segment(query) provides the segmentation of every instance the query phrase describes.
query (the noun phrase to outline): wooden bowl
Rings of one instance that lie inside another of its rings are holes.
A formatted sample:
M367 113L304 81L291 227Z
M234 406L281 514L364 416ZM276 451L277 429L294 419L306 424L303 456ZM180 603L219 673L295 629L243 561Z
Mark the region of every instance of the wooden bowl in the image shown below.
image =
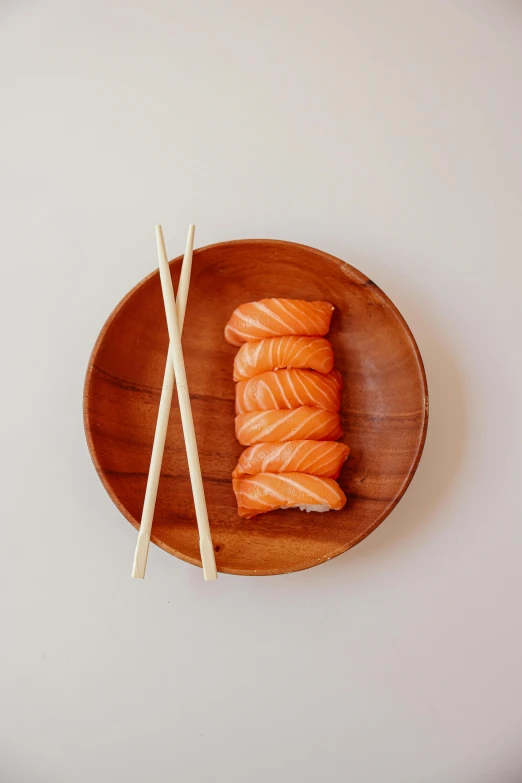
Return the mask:
M428 392L422 360L414 338L397 308L373 282L353 267L321 251L289 242L269 240L238 240L209 246L194 251L192 278L183 334L184 354L218 571L241 575L273 575L305 569L331 559L358 543L378 526L397 504L414 475L424 446L428 417ZM237 349L224 342L223 329L236 305L267 297L326 299L336 306L329 335L345 385L341 412L346 442L352 450L338 481L349 499L343 511L319 514L290 510L270 512L245 522L238 515L230 477L242 448L235 439L233 361ZM159 276L157 270L137 285L117 306L104 326L91 355L84 390L84 421L91 457L102 482L113 501L135 528L139 528L168 343ZM201 566L196 523L176 394L174 395L151 540L166 551L192 564ZM177 287L182 257L171 262L172 280Z

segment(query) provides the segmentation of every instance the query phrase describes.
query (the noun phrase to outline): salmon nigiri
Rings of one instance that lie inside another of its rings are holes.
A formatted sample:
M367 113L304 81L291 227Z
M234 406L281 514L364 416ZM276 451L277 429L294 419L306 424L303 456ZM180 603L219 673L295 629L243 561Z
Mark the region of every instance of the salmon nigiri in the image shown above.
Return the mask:
M257 342L245 343L237 352L234 362L234 381L246 380L265 372L282 368L305 368L312 369L324 374L329 373L333 369L334 357L331 343L326 339L319 337L291 336L284 336L264 339Z
M304 406L289 410L271 410L237 415L235 421L236 436L240 443L247 446L257 443L278 442L307 439L316 440L338 440L342 435L339 414L322 409Z
M287 335L314 335L323 336L328 332L334 307L329 302L321 301L308 301L272 298L240 305L233 313L225 328L225 338L230 344L239 346L246 342L258 341L267 337Z
M233 474L233 478L239 478L260 473L301 472L336 479L339 475L343 464L349 454L350 450L348 446L342 443L331 441L297 440L280 443L259 443L246 448L241 455Z
M336 412L340 409L341 400L342 378L339 372L335 370L325 375L312 370L292 369L284 369L277 371L270 371L256 376L247 381L239 381L236 386L236 414L259 410L296 408L302 405L322 408Z
M239 515L246 518L251 518L259 514L281 508L298 508L302 510L319 512L342 509L346 502L346 497L335 480L296 472L286 473L263 473L242 479L233 478L233 488L236 495Z

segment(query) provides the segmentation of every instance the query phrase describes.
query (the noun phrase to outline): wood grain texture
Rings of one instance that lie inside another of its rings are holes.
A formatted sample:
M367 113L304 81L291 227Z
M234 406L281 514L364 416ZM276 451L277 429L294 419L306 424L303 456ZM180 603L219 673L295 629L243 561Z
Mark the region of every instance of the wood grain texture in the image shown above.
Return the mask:
M273 575L308 568L336 556L358 543L381 523L399 501L417 468L425 440L428 416L428 389L421 357L410 330L395 306L371 280L345 262L306 246L274 240L238 240L194 250L192 278L183 336L185 361L218 571L242 575ZM270 297L332 301L336 308L329 335L345 385L341 410L344 438L352 450L338 481L349 499L343 511L314 514L293 510L272 512L248 521L239 518L230 478L242 448L235 439L233 361L237 349L224 341L223 329L231 313L240 303ZM117 306L104 326L91 355L84 388L84 422L89 449L98 474L113 501L134 527L139 528L168 343L168 336L157 270L137 285ZM174 395L151 540L166 551L195 565L200 565L197 528L176 395ZM182 257L170 263L173 282L177 288Z

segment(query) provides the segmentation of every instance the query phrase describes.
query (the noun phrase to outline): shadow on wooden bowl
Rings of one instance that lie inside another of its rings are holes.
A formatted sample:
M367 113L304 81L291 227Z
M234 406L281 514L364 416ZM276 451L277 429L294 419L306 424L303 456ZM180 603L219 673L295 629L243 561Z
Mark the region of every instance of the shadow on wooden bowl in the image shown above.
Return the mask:
M240 240L208 246L194 251L192 278L183 334L185 360L218 571L241 575L273 575L305 569L331 559L358 543L378 526L398 503L416 470L424 445L428 415L428 392L421 356L410 330L395 306L371 280L343 261L306 246L275 240ZM268 297L326 299L336 306L329 336L345 383L341 413L345 440L352 450L338 481L349 499L343 511L319 514L290 510L270 512L246 522L238 517L230 476L241 450L234 433L234 384L232 380L233 359L237 349L224 342L223 329L234 308L241 303ZM84 396L84 422L90 452L99 477L113 501L134 527L139 528L168 343L159 276L156 271L139 283L118 305L105 324L93 350L86 377ZM176 395L174 395L151 540L166 551L192 564L201 565L194 509ZM177 287L182 257L171 262L172 280Z

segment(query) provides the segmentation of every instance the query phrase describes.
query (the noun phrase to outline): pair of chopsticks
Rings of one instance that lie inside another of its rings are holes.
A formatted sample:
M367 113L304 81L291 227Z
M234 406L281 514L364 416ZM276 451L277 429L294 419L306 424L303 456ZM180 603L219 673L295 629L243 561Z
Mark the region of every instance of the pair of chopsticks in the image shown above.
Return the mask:
M144 578L156 500L175 379L177 390L183 431L185 442L199 535L200 551L205 581L218 578L209 524L200 465L181 343L181 336L184 320L190 281L195 227L191 224L188 234L178 290L177 303L174 293L168 260L161 225L156 227L160 277L170 342L168 351L144 502L132 573L132 578Z

